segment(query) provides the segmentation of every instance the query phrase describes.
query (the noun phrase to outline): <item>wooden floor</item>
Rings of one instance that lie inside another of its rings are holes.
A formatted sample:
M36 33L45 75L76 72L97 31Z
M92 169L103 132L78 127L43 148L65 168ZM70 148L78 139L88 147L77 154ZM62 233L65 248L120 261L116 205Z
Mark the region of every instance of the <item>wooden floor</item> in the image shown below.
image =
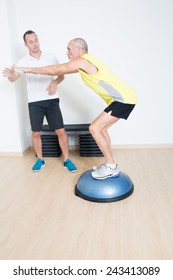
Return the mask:
M63 166L62 158L46 158L46 166L40 173L32 173L31 168L35 160L34 152L29 152L22 157L0 157L0 260L21 259L25 260L29 259L68 260L78 259L83 260L117 259L121 260L140 259L173 259L173 149L139 149L137 150L113 150L122 171L128 174L134 183L134 193L126 199L117 202L105 203L90 202L75 196L74 191L75 185L80 175L94 165L104 162L102 157L80 157L78 151L71 151L71 158L76 164L78 168L78 173L69 173Z

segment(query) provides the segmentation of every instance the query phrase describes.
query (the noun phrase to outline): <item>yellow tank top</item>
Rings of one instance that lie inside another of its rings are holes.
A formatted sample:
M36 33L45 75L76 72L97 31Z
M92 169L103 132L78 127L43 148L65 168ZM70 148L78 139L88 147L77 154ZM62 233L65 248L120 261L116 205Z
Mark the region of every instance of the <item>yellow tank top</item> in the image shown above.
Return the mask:
M97 93L109 106L113 101L119 101L117 102L132 104L136 104L136 94L134 90L119 79L100 61L94 56L89 54L84 54L82 57L92 63L98 70L96 74L91 74L93 75L88 74L79 68L78 71L79 72L84 83Z

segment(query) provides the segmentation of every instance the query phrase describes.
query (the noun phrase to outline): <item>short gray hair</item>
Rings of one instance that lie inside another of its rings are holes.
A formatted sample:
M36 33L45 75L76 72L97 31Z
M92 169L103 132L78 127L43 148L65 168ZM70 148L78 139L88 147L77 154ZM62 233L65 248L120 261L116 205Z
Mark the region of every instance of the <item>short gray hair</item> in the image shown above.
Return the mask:
M81 49L82 49L87 52L88 52L88 46L85 40L81 38L76 38L72 40L76 43L74 44L81 47Z

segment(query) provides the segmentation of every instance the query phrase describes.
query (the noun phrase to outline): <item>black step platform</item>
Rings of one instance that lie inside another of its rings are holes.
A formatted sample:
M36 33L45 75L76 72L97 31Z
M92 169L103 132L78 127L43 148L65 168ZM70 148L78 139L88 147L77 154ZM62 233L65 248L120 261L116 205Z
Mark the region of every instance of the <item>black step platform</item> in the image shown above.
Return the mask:
M60 148L57 135L41 135L42 143L42 149L43 157L58 157L60 156L62 152L61 153L61 148Z
M84 135L79 135L80 152L80 155L84 157L96 157L103 156L103 155L96 143L91 134L88 134Z
M64 126L67 134L71 134L73 135L77 134L79 137L80 156L87 157L98 157L103 156L103 155L92 136L89 131L89 125L91 124L68 124ZM59 145L58 138L55 132L50 130L48 125L43 125L41 132L42 146L42 152L44 157L59 157L62 153L61 149Z
M66 133L69 133L74 134L74 132L77 132L77 134L83 133L87 133L85 132L89 133L89 125L91 124L68 124L64 125L64 127L66 131ZM55 132L50 130L48 125L43 125L42 128L42 132Z

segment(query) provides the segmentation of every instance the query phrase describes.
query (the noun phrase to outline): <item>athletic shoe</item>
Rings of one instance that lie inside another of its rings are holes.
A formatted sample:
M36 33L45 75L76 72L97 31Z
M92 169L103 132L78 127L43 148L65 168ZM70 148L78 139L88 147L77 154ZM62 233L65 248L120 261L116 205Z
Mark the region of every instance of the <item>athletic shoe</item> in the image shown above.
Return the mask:
M91 174L94 179L99 179L101 180L106 179L112 177L118 177L119 175L119 168L117 164L116 163L115 168L111 167L106 163L96 170L92 171L92 173Z
M40 171L45 165L45 164L44 160L43 160L39 158L38 158L35 164L32 168L33 171L36 172Z
M64 166L71 172L76 172L77 170L77 169L73 162L69 159L68 159L64 162Z
M92 170L93 168L93 170L97 170L103 167L105 167L103 166L107 163L103 163L105 164L102 164L98 166L93 166Z

